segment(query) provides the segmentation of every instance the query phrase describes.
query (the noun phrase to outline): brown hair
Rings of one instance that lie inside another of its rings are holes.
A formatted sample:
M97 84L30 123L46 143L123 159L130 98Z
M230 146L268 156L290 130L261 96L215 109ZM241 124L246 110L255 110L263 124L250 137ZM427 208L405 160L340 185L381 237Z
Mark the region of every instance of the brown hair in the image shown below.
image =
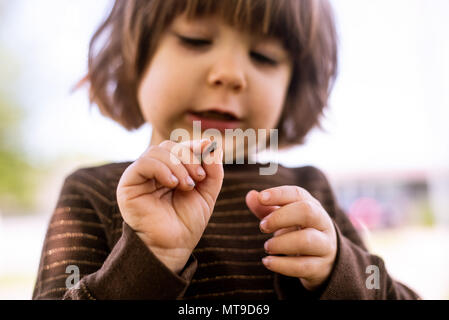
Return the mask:
M293 59L293 73L282 114L278 126L280 147L303 143L306 135L315 125L320 126L320 120L337 76L337 37L332 9L328 0L228 0L224 1L208 0L116 0L110 14L94 34L89 46L88 73L83 81L90 84L89 95L90 101L97 104L102 114L116 121L128 130L138 129L145 121L140 110L137 98L137 90L140 79L157 46L160 35L176 16L186 10L189 18L210 14L218 13L230 24L257 35L274 36L281 40Z

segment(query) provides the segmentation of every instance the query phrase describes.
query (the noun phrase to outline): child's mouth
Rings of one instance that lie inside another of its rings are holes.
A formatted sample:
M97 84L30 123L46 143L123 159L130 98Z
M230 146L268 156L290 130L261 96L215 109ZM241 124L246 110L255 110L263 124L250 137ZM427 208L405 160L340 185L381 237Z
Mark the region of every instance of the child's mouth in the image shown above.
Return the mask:
M209 111L197 112L190 111L187 115L187 119L191 122L196 121L201 121L201 128L204 129L212 128L224 131L224 129L234 129L240 127L240 120L233 115L229 113L224 113L212 110L207 110Z

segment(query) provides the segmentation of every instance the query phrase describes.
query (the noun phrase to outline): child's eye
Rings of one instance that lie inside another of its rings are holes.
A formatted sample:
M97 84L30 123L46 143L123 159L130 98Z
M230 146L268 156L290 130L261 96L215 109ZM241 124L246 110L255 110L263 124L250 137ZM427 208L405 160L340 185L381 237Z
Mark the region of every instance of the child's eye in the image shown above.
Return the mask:
M178 35L179 39L186 45L190 47L198 48L206 46L211 44L212 42L213 41L202 39L190 38ZM274 66L278 64L276 61L256 52L251 52L251 56L255 59L260 63L269 65Z
M179 36L179 39L185 44L189 46L195 47L199 47L211 44L211 41L202 39L186 38L188 37Z
M251 55L259 62L263 64L267 64L272 66L276 66L277 64L277 62L276 61L265 56L261 54L254 52L252 52Z

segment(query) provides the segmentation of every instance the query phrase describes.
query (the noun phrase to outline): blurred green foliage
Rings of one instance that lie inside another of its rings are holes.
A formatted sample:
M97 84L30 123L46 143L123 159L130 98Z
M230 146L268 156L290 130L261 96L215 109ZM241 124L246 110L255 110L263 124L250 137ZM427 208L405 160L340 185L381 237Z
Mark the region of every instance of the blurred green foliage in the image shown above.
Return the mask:
M436 223L434 214L430 201L427 200L420 203L421 219L420 223L424 226L431 227L435 225L435 223Z
M13 58L13 53L8 51L0 41L0 155L0 210L2 214L7 214L13 212L25 212L31 210L35 204L34 195L36 182L34 182L39 174L28 161L25 155L22 139L22 127L26 114L18 99L18 80L20 76L20 66L18 61ZM8 10L7 2L0 0L0 29L2 18Z

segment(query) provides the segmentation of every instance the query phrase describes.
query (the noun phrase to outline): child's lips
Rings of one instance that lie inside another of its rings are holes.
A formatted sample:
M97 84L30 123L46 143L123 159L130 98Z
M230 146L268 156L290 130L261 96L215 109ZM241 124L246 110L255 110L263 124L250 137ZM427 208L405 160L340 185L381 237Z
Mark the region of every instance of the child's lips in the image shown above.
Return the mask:
M217 129L221 131L223 131L226 129L236 129L240 127L241 125L241 121L239 120L224 120L214 119L202 117L199 115L195 114L191 112L187 112L186 117L187 121L193 124L193 121L200 121L201 123L201 129Z

